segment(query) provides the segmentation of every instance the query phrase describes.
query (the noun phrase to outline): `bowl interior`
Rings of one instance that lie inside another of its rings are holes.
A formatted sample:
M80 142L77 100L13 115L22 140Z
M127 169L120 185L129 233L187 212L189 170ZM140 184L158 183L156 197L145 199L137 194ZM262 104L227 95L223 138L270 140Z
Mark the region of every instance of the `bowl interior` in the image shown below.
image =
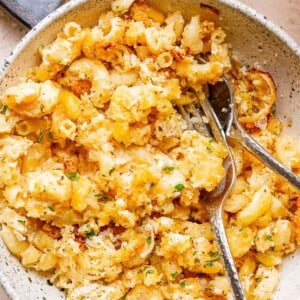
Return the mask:
M255 66L271 73L276 83L278 90L277 116L286 124L286 131L290 134L299 138L300 118L295 117L300 115L300 77L299 48L275 26L271 24L261 16L255 13L252 9L248 8L234 0L202 0L200 6L200 1L194 0L151 0L145 1L165 12L180 10L188 18L192 15L203 13L205 4L212 6L220 11L218 22L227 32L228 40L232 45L234 56L246 66ZM55 13L48 17L26 36L16 49L5 65L0 83L0 94L9 86L14 84L25 75L27 70L38 63L37 49L42 44L46 44L52 41L66 22L71 21L77 22L84 26L95 24L100 13L110 8L110 0L75 0L61 8ZM53 287L48 285L45 279L32 272L24 270L16 259L10 254L0 240L0 280L12 298L25 300L34 299L64 299L63 294ZM300 282L294 279L300 276L300 268L295 267L300 265L300 255L296 253L287 259L282 269L281 282L275 297L277 300L297 299L300 288Z

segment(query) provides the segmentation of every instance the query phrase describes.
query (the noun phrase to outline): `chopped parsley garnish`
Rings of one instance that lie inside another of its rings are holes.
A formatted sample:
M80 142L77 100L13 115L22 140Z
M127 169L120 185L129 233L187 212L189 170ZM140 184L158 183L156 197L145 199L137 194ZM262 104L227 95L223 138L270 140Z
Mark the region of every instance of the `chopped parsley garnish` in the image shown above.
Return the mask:
M147 244L151 244L152 240L151 236L148 236L146 240Z
M178 275L178 272L176 271L170 274L173 279Z
M86 233L86 238L89 239L90 239L94 236L96 236L96 234L94 230L92 229L91 231L87 232Z
M182 282L181 280L179 284L181 287L185 287L186 282L184 281L186 280L182 280Z
M109 175L110 175L115 171L115 167L113 167L113 168L109 170Z
M2 115L3 113L3 116L6 112L8 108L8 106L7 105L3 105L1 112Z
M53 136L52 132L48 131L47 134L48 138L51 139L53 138Z
M43 139L43 135L44 136L42 132L40 132L38 136L37 141L39 143L41 143Z
M199 263L201 261L197 258L195 258L194 261L195 263Z
M50 211L54 211L54 208L52 206L48 206L48 208Z
M74 181L78 181L79 180L78 176L76 172L72 172L64 174L71 180Z
M183 190L185 187L181 182L179 185L178 183L175 187L175 190L179 192Z
M174 169L174 167L168 166L167 166L162 169L162 170L167 173L169 173L173 171Z
M214 258L218 259L220 256L218 252L209 252L209 255Z
M153 274L154 272L154 270L150 268L147 268L146 275Z
M210 147L206 147L207 150L210 154L212 151L212 149Z
M25 221L23 220L17 220L19 223L24 224L25 224Z
M109 197L107 195L100 193L99 194L95 194L95 198L96 197L100 200L104 201L105 202L109 201Z
M213 266L213 261L206 261L204 265L204 267L209 267Z
M273 242L273 237L270 235L266 235L266 237L265 235L266 239L272 242Z

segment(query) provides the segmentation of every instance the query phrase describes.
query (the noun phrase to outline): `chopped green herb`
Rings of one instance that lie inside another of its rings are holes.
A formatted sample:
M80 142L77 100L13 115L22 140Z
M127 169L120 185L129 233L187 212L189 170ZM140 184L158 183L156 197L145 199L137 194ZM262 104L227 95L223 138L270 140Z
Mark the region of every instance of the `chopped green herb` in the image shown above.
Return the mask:
M109 170L109 175L110 175L115 171L115 167Z
M50 211L54 211L54 208L52 206L48 206L48 208Z
M87 232L86 233L86 238L89 239L90 239L94 236L96 236L96 234L94 230L92 229L91 231Z
M150 268L147 268L147 270L145 274L147 275L155 273L154 272L154 270Z
M170 274L173 279L178 275L178 272L176 271Z
M219 258L220 256L218 252L209 252L209 255L214 258Z
M179 284L181 287L185 287L186 282L184 281L186 280L182 280L182 282L181 280Z
M181 182L179 185L178 183L175 187L175 190L179 192L180 191L182 191L185 187Z
M25 221L23 220L17 220L19 223L24 224L25 224Z
M74 181L78 181L79 180L78 176L76 172L72 172L64 174L71 180Z
M147 244L151 244L152 240L151 236L148 236L146 240Z
M51 139L53 138L53 136L52 132L48 131L47 134L48 138Z
M37 141L39 143L41 143L43 139L43 135L44 136L42 132L40 132L38 136Z
M174 167L167 166L162 169L164 172L169 173L173 171L174 169Z
M195 258L194 261L195 263L199 263L201 261L197 258Z
M104 280L103 280L102 284L105 286L109 285L108 284L108 282Z
M211 261L206 261L204 265L204 267L209 267L213 266L213 262Z
M99 194L95 194L95 198L96 197L100 200L104 201L105 202L109 201L109 197L106 195L101 193Z
M1 112L2 115L3 113L3 116L6 112L8 108L8 106L7 105L3 105Z
M210 147L206 147L207 151L210 153L212 153L212 149Z
M271 235L267 235L265 236L267 240L272 241L273 241L273 237Z
M276 116L276 107L274 107L271 112L272 115L275 116Z

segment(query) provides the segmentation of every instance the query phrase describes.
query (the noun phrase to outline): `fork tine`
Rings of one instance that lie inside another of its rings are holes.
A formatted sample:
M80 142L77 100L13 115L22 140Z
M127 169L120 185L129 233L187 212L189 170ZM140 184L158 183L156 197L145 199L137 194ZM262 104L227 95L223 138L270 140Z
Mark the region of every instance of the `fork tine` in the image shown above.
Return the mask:
M208 120L206 116L204 114L201 108L197 107L193 104L187 104L189 105L179 106L177 108L178 111L186 122L189 130L193 130L194 129L200 133L201 134L209 137L213 137L211 129L209 125L208 124Z
M228 196L236 179L235 166L232 153L226 139L225 134L222 129L221 125L208 100L205 99L200 101L195 105L200 105L201 109L197 109L194 104L187 105L183 107L179 107L178 110L187 122L189 128L192 128L207 136L213 136L217 141L222 143L227 149L228 155L224 162L224 167L226 171L225 177L214 191L207 193L203 199L203 203L206 207L208 211L212 227L221 255L225 271L233 292L234 298L237 300L245 300L243 289L230 250L223 222L223 202ZM205 119L205 117L208 121L208 125Z

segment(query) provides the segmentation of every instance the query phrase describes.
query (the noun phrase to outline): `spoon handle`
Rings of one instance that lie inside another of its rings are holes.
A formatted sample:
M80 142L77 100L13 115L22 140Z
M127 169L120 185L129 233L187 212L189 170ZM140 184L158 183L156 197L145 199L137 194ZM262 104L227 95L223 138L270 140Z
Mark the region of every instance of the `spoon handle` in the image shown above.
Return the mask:
M224 132L223 133L222 127L210 103L207 99L205 99L199 102L208 120L215 139L223 144L228 150L228 156L223 163L226 173L225 177L215 190L207 194L207 197L203 201L209 213L211 225L220 253L226 275L231 287L233 294L234 300L246 300L236 267L235 268L235 263L231 253L227 238L222 216L223 214L223 203L228 196L233 186L236 179L236 171L233 157Z
M235 300L246 300L240 280L235 265L229 246L222 218L222 210L218 210L213 214L211 215L210 220L211 224L217 243L224 266L227 277L229 280L234 297Z
M300 190L300 177L295 174L288 168L281 163L273 156L258 143L236 122L234 122L233 127L233 132L230 136L237 139L245 148L259 159L263 163L269 167L272 170L285 179L291 184L298 190Z

